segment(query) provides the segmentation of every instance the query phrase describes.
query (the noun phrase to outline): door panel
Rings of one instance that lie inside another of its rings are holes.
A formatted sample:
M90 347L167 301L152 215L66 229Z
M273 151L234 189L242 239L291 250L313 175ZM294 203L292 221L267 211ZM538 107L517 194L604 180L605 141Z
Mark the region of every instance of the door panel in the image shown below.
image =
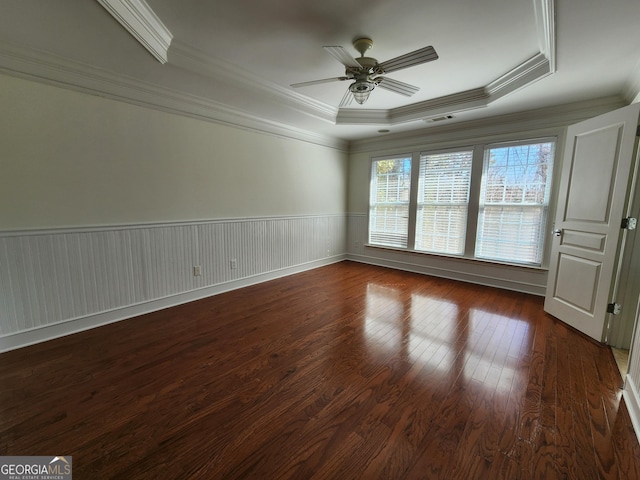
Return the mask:
M635 104L569 127L563 160L555 225L556 233L553 237L548 281L544 310L598 341L602 340L620 236L620 225L623 214L632 161L640 104Z
M584 258L566 254L561 254L559 259L557 276L556 289L554 293L554 298L582 311L588 314L593 314L594 308L593 300L599 280L601 263L597 261L592 261ZM574 282L575 278L580 278L581 282Z
M569 191L566 197L567 201L566 211L564 220L581 220L606 224L609 211L613 185L615 178L613 174L615 170L619 143L622 126L618 124L602 129L578 134L574 139L575 150L573 156L572 168L569 173L571 180L569 184Z
M562 234L561 243L566 246L570 246L601 252L604 250L606 236L600 233L595 233L583 232L567 230L565 229Z

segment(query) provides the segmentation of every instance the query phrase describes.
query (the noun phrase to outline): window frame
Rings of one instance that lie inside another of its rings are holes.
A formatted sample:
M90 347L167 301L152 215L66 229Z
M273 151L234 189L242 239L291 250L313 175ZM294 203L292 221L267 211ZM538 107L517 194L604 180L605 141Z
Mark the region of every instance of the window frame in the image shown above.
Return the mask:
M469 213L471 200L471 184L473 180L473 173L475 149L472 145L471 147L461 147L438 151L421 151L418 157L417 186L416 195L416 211L414 220L416 225L414 237L414 249L418 252L438 255L463 256L466 252L467 240L468 242L467 233ZM420 169L422 165L422 159L426 157L465 153L468 152L471 154L471 160L469 168L469 185L467 194L468 198L467 203L455 202L448 203L448 207L456 205L466 207L466 219L464 227L463 246L461 253L454 253L430 250L420 249L416 247L418 231L418 222L419 224L418 214L421 206L427 205L440 206L444 206L447 204L438 202L429 203L420 201L422 173Z
M372 156L370 158L367 222L367 236L366 247L399 251L428 256L467 260L476 262L547 270L550 244L547 237L552 224L556 201L558 177L557 173L561 158L559 154L563 148L561 131L550 129L541 135L527 136L499 135L470 142L451 142L452 146L447 146L432 148L424 147L410 153L394 153ZM551 181L546 185L550 192L545 225L541 228L546 232L542 236L542 259L540 264L523 263L476 257L475 254L484 164L484 151L489 147L532 144L550 142L554 143L552 159ZM473 153L464 254L460 255L432 252L415 249L418 200L418 188L420 156L425 155L458 152L472 149ZM371 207L371 178L374 161L383 159L406 158L412 157L407 248L370 243Z
M545 235L549 224L551 196L554 177L554 170L557 148L557 139L548 137L532 140L501 142L485 144L483 150L483 166L481 182L481 189L479 197L479 203L477 224L479 229L482 212L487 207L483 198L486 187L486 174L489 168L487 159L492 149L496 149L535 145L550 143L552 144L550 180L545 182L545 190L544 195L545 201L541 204L528 203L522 202L519 204L515 202L491 202L487 204L491 207L503 207L519 208L525 210L542 208L542 231L539 236L542 245L539 244L540 256L540 262L535 262L520 260L499 259L488 256L482 256L478 255L479 246L476 242L476 246L474 253L474 258L504 263L513 263L525 265L541 266L543 261L547 235ZM476 234L476 241L478 237Z
M369 176L369 186L367 222L367 245L385 248L394 248L402 250L413 249L413 244L412 239L413 235L411 225L411 219L413 215L412 210L414 185L413 186L414 176L413 174L415 166L414 156L410 153L399 154L380 156L371 158ZM374 194L373 187L373 180L374 166L378 161L393 160L400 160L409 159L410 163L409 186L409 199L407 203L408 210L407 245L406 247L402 247L385 244L371 243L372 208L372 199Z

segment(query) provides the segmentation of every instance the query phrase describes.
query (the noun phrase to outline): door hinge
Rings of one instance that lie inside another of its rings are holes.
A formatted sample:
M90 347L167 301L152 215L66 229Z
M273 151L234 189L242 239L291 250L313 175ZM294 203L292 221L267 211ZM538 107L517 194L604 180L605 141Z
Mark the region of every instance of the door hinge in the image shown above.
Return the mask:
M632 217L622 218L621 228L624 229L631 230L635 230L637 225L637 219Z
M607 313L610 313L616 315L620 314L622 310L622 305L617 303L609 303L607 306Z

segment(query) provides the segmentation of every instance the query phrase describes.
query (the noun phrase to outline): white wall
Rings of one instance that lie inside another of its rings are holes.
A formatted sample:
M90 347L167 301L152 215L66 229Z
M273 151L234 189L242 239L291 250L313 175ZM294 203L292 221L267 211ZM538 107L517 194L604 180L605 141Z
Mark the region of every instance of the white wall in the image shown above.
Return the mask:
M346 154L336 150L295 140L197 120L59 88L0 75L0 149L0 231L49 227L176 221L255 216L345 213L346 205Z
M0 75L0 294L0 351L9 349L294 272L341 260L346 250L347 154L338 150L290 138L185 117L16 78ZM202 276L193 276L193 266L201 266Z

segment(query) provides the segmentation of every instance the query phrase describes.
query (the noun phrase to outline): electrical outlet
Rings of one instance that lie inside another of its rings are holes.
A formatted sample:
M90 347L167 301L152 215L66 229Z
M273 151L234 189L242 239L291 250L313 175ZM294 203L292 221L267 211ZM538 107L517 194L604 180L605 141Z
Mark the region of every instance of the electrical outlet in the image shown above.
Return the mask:
M235 259L230 259L230 268L233 269L237 269L237 260Z
M193 275L196 276L201 276L201 266L194 266L193 269Z

